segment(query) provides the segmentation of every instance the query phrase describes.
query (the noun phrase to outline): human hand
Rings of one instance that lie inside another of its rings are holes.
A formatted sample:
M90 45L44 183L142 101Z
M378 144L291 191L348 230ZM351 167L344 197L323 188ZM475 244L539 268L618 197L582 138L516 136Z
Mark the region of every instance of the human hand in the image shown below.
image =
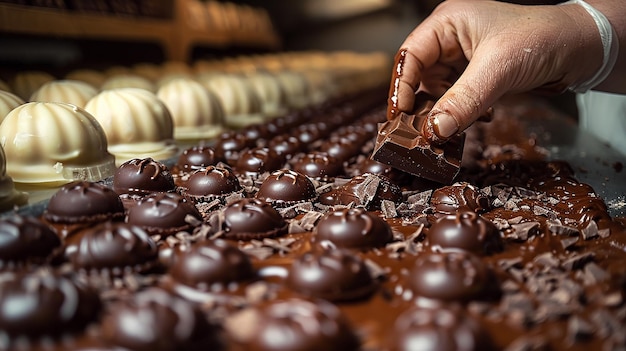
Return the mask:
M572 4L553 6L524 6L484 0L451 0L443 3L408 36L397 55L391 84L388 108L388 119L392 119L401 112L412 112L415 99L415 92L419 90L441 97L433 107L423 127L423 134L434 142L442 142L467 128L502 96L506 94L539 89L545 91L558 93L593 76L602 64L603 48L595 22L582 7Z

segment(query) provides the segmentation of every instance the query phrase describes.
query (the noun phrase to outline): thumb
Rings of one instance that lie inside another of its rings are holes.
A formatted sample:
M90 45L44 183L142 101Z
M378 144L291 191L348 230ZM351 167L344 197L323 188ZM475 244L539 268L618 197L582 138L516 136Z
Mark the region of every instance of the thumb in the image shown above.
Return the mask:
M486 114L495 101L505 93L504 83L508 80L505 71L497 68L500 64L490 59L485 60L475 56L470 62L466 69L456 82L439 99L430 111L424 124L422 132L431 142L441 143L466 129L475 121Z

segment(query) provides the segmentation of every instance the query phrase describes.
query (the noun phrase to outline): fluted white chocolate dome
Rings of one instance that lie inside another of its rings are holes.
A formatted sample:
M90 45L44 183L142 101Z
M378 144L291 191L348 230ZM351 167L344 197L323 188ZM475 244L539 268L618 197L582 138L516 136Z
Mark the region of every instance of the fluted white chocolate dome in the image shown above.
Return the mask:
M194 80L181 78L171 80L165 84L158 90L157 95L166 105L172 116L174 123L174 138L180 140L189 140L208 139L214 137L223 131L224 119L224 112L219 99L216 95Z
M73 80L56 80L44 84L30 97L30 101L51 102L62 102L72 104L84 108L87 102L98 93L97 89L85 82Z
M16 74L11 82L11 91L18 96L24 100L28 100L32 94L44 84L55 79L53 76L45 72L39 71L24 71Z
M6 91L0 91L0 124L11 110L25 103L21 98L14 94Z
M247 80L242 76L231 74L209 74L199 76L199 82L218 96L224 109L226 125L236 128L244 127L251 124L260 123L264 121L261 111L261 106L259 99Z
M277 71L275 74L287 96L286 96L289 107L299 109L307 106L310 104L308 83L305 77L300 73L292 71Z
M12 178L6 174L6 158L4 150L0 145L0 211L6 211L11 209L15 206L20 206L26 204L28 197L26 193L16 190Z
M151 92L155 92L155 87L153 83L149 80L143 77L137 75L131 74L124 74L110 77L100 86L101 90L108 90L124 88L137 88L146 90Z
M102 91L88 102L85 109L93 115L102 126L107 138L110 152L115 155L117 165L134 158L144 158L151 157L158 160L166 159L174 155L177 149L174 143L173 132L173 120L166 106L155 94L143 89L133 88L124 88Z
M114 158L107 150L107 142L104 131L95 118L83 109L70 104L49 102L29 102L12 110L0 125L0 145L5 149L7 174L17 183L35 183L54 186L78 179L96 181L112 175L115 169Z
M246 76L252 88L256 93L260 100L263 115L267 118L278 117L276 116L284 115L287 111L286 95L282 88L280 83L274 75L264 72L253 72L255 73L250 73Z

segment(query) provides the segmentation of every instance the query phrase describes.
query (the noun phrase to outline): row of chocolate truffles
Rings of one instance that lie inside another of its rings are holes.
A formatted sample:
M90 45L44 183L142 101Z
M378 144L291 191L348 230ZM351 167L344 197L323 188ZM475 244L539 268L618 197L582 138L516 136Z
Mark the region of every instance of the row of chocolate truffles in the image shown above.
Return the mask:
M57 186L73 179L100 180L112 175L114 159L117 166L129 159L149 157L160 160L172 157L178 150L172 133L175 128L168 108L157 96L141 89L127 88L105 91L92 99L89 104L96 110L94 116L85 110L72 105L60 103L27 103L14 108L5 118L0 127L7 163L7 173L17 183ZM330 102L320 107L289 114L275 119L277 123L268 123L267 133L278 132L290 115L299 115L298 122L303 123L307 116L312 117L311 110L320 115L336 103ZM343 107L351 110L350 116L366 111L348 104ZM211 135L216 135L223 129L211 127ZM253 129L260 129L263 124L258 120ZM189 128L196 131L202 129L195 127ZM274 124L276 131L269 130ZM318 125L324 124L320 118Z

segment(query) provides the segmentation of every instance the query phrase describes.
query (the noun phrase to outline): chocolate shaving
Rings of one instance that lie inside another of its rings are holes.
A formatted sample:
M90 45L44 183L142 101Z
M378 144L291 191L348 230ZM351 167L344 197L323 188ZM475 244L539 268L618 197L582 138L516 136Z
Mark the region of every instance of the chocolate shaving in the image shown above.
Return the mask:
M511 218L507 220L508 224L513 225L513 224L517 224L521 223L524 218L523 216L518 216Z
M548 208L537 205L533 206L533 213L538 216L544 216L552 219L557 217L556 213Z
M578 237L574 237L570 238L567 238L563 239L560 241L563 248L563 249L567 250L573 248L579 240Z
M515 257L517 258L505 259L499 259L497 262L499 267L505 271L515 267L516 268L521 268L522 266L522 258L520 257Z
M581 233L584 240L588 240L596 237L599 235L597 223L594 220L589 221L589 222L586 227L581 230Z
M383 217L387 219L389 218L393 218L397 217L396 207L394 202L389 200L382 200L381 203L381 210L383 214Z

